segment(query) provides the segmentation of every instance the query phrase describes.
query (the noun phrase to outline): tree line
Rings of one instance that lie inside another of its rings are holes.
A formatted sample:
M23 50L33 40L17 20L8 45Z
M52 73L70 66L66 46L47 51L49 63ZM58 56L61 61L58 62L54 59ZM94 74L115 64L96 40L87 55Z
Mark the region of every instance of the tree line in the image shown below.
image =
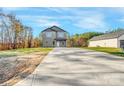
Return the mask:
M104 33L98 32L85 32L87 33L77 34L76 34L72 36L71 35L67 41L68 48L69 47L87 47L88 45L88 43L89 39L90 39L95 36L101 35Z
M115 28L117 29L114 29L110 30L104 32L106 33L100 32L86 32L81 34L77 34L70 36L68 40L67 41L68 48L69 47L87 47L90 39L95 36L97 36L109 33L120 31L124 31L124 29L122 28Z
M17 19L15 15L11 14L6 14L2 12L0 12L0 50L5 50L21 48L25 48L40 47L42 45L41 38L40 40L41 36L40 34L39 37L34 37L33 34L33 29L30 27L25 25L18 19ZM93 37L95 36L102 35L106 33L116 32L117 31L121 31L123 30L124 32L124 29L120 28L115 29L111 30L105 32L105 33L100 32L88 32L80 34L76 34L69 37L67 41L67 46L70 47L87 47L88 45L89 40Z
M2 12L0 12L0 50L15 49L20 48L24 48L39 47L40 45L40 39L38 37L34 38L33 35L33 31L31 27L21 24L23 23L12 14L6 14Z

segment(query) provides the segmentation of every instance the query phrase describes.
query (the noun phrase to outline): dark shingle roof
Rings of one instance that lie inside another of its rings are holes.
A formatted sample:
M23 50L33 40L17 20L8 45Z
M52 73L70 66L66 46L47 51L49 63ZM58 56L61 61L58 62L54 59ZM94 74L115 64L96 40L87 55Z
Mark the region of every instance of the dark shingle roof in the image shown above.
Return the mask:
M52 26L52 27L46 29L41 32L50 31L52 31L50 30L57 32L66 32L66 31L56 26Z
M116 32L108 33L103 35L97 36L94 37L90 39L90 41L94 41L101 40L110 39L117 38L124 34L124 31L118 31Z

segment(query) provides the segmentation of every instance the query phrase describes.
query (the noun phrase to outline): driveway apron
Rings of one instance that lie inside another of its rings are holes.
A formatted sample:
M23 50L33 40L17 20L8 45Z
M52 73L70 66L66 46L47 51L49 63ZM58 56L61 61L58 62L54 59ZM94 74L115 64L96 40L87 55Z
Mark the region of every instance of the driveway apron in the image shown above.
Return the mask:
M124 85L124 58L112 55L106 53L83 49L77 48L54 48L44 59L41 63L36 69L33 73L23 80L14 85L19 86L54 86L80 86L99 85Z

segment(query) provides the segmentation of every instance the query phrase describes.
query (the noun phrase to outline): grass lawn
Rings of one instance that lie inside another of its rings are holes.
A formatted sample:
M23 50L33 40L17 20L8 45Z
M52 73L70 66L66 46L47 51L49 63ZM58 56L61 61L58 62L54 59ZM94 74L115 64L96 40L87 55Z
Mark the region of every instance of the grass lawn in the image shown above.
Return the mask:
M97 51L104 52L115 55L124 57L124 52L122 52L122 49L118 48L114 48L102 47L85 47L85 49L89 49Z
M47 53L53 49L51 48L23 48L21 49L16 49L10 50L0 51L0 57L6 57L15 56L27 54L35 52L42 52Z

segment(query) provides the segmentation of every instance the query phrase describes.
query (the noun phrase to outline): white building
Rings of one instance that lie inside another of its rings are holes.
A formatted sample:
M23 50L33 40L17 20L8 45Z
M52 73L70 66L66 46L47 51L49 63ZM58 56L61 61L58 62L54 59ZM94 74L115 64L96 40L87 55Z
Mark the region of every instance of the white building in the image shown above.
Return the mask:
M94 37L91 39L90 39L89 43L89 47L99 47L97 46L102 47L109 47L122 48L123 47L124 49L124 31L116 31L118 32L114 32L102 35Z

